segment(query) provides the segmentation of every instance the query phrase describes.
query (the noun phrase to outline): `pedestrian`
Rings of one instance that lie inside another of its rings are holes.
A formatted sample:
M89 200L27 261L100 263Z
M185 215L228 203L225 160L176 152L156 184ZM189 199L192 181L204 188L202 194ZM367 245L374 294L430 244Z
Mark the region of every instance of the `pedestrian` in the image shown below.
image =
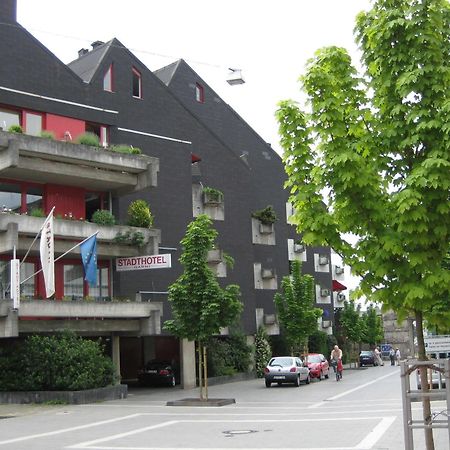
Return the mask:
M378 366L383 366L384 364L381 357L381 353L378 347L375 347L374 352L376 361Z
M395 364L395 355L396 353L393 347L392 346L389 353L390 363L391 361L391 366L394 366Z
M400 365L400 360L401 356L399 348L396 348L395 355L396 365Z

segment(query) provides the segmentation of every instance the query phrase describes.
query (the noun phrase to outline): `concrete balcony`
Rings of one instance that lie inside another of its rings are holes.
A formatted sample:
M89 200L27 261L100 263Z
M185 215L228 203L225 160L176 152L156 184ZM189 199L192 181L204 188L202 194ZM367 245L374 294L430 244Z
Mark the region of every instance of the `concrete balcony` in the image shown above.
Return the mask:
M25 300L21 302L18 310L12 309L12 300L0 300L0 337L10 337L25 333L57 332L70 329L84 335L109 335L113 333L131 336L155 335L161 333L161 319L163 311L161 303L139 302L134 301L124 302L59 301L51 300Z
M125 226L107 226L81 221L72 220L54 219L55 243L55 256L61 255L76 244L98 231L97 238L97 254L99 258L136 256L159 253L159 246L161 239L160 230ZM43 225L45 218L6 213L0 213L0 253L11 252L14 246L19 253L28 251L34 238ZM142 233L146 244L141 248L123 243L117 243L113 240L120 233L124 234L128 231ZM30 254L39 254L39 241L36 241ZM78 246L67 257L81 254Z
M159 159L143 155L132 155L116 153L100 148L58 141L37 137L0 131L0 177L5 178L25 180L38 183L50 183L68 186L83 187L89 186L89 190L108 191L116 195L121 195L157 185L157 174L159 170Z

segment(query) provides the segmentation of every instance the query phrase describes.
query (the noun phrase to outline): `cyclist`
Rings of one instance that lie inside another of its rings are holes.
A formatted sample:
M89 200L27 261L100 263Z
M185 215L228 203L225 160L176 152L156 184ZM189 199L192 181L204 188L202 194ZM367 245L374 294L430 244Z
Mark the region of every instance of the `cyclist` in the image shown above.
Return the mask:
M339 381L342 377L342 372L343 368L342 363L342 351L338 346L336 344L331 352L330 358L331 364L333 367L334 371L336 374L336 380Z

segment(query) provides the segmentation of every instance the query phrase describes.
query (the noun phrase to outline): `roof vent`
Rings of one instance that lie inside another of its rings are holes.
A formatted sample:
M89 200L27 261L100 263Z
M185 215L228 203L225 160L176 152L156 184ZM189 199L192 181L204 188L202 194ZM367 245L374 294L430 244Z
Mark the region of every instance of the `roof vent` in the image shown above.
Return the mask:
M80 48L82 49L78 50L78 56L79 58L83 56L89 52L89 50L85 48Z
M95 49L100 46L104 44L104 42L99 40L95 41L91 44L93 50L94 49Z

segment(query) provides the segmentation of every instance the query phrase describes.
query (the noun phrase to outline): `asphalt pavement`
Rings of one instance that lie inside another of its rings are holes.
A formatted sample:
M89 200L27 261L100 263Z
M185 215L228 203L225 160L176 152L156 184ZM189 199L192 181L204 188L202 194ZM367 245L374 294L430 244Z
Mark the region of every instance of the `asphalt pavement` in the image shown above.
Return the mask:
M131 388L127 399L84 405L0 405L0 449L29 450L83 449L136 450L250 449L273 450L404 450L399 368L387 365L359 370L344 370L343 380L337 382L334 377L298 387L288 385L265 387L263 380L257 379L209 387L209 398L233 398L235 403L220 407L168 406L166 402L198 397L199 389L185 390L178 388ZM440 430L435 434L436 450L450 450L447 430ZM415 449L424 450L422 431L415 434ZM442 401L433 405L435 413L441 412L445 406ZM420 415L420 404L414 404L415 415Z

